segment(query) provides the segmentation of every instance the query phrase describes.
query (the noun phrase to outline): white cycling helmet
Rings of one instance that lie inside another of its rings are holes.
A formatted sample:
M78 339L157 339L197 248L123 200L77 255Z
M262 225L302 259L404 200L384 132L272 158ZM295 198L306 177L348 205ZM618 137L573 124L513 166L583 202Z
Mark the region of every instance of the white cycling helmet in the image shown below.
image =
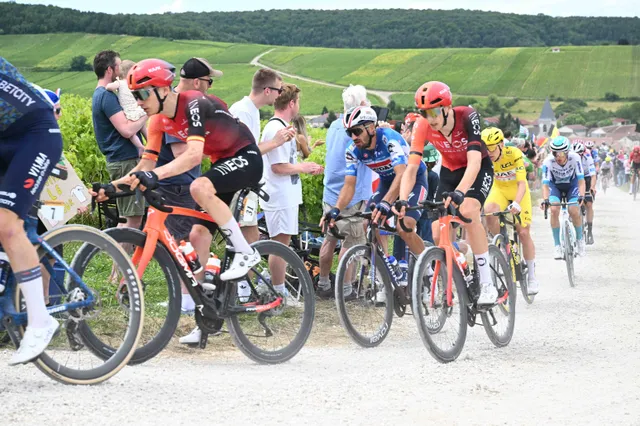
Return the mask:
M585 147L581 142L575 141L572 146L572 150L576 153L580 155L583 155L585 151Z
M375 111L370 107L366 106L357 106L349 109L343 117L343 124L346 129L348 129L356 126L362 124L374 123L377 122L377 115Z
M586 140L584 144L586 148L591 149L595 146L595 145L594 141L590 140Z
M525 146L526 142L525 138L515 137L511 139L511 143L518 148L522 148Z
M551 151L556 152L569 152L570 148L570 143L569 139L563 136L557 136L551 140L550 145Z

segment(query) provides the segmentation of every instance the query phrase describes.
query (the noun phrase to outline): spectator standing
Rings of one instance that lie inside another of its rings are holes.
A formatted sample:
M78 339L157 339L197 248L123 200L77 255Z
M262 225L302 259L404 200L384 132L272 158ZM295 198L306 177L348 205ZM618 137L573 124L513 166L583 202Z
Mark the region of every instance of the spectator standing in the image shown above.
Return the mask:
M292 123L294 128L296 132L296 141L298 153L299 161L308 158L311 153L313 149L320 145L324 144L324 141L320 140L316 140L313 145L309 146L310 139L307 130L307 126L305 118L300 114L293 119Z
M131 68L136 63L130 60L125 60L121 62L119 69L120 71L117 80L106 85L106 89L112 92L117 92L118 101L123 110L126 118L130 121L136 121L146 116L146 114L143 109L139 106L128 87L126 80L126 76ZM136 133L130 139L130 140L138 150L140 157L144 151L144 146ZM144 136L145 139L147 139L146 129L143 125L141 132Z
M323 199L323 213L325 214L335 207L341 189L344 185L346 166L345 152L353 141L347 134L343 122L343 113L331 123L326 136L326 152ZM337 241L331 234L327 233L321 247L319 263L320 268L318 288L317 293L319 297L327 298L333 296L334 292L331 288L330 273ZM353 199L343 211L346 216L365 210L367 201L372 196L371 180L372 182L372 170L362 163L358 163L357 175L361 178L356 181L356 188ZM340 253L340 258L349 247L365 242L364 224L362 220L354 219L347 221L341 221L337 223L339 232L346 236L343 241ZM355 86L351 85L342 92L344 112L358 106L370 106L370 102L367 98L366 89L360 85Z
M299 206L302 202L302 189L299 175L303 173L312 174L320 174L323 170L322 166L311 162L297 163L297 151L295 138L291 138L281 146L263 155L264 168L265 190L269 195L269 201L260 200L261 207L264 211L269 235L272 239L288 246L292 235L298 235L298 214ZM262 141L271 141L280 129L293 128L290 124L291 120L299 114L300 106L299 88L292 84L283 84L282 92L274 102L274 117L270 119L263 131ZM269 257L269 267L274 289L286 297L288 293L285 288L285 271L286 265L282 259L274 257Z
M116 95L106 89L107 84L114 82L119 74L119 67L121 62L118 52L108 50L99 52L95 57L93 63L93 68L98 79L98 83L92 98L92 116L95 135L100 150L106 158L107 168L111 181L119 179L127 175L137 164L139 156L139 151L130 139L141 130L147 119L145 115L136 121L128 121ZM144 211L144 203L135 197L125 197L116 200L120 216L125 218L126 222L117 226L140 228Z

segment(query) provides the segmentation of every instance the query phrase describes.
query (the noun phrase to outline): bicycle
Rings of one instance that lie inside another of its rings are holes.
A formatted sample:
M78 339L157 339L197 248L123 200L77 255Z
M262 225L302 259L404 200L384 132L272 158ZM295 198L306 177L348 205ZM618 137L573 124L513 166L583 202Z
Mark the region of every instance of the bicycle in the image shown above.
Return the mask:
M498 298L493 305L476 305L480 294L478 268L474 259L473 271L466 272L457 259L456 251L450 238L451 223L469 223L470 220L461 215L452 204L446 209L443 202L424 201L421 205L437 213L440 230L440 240L437 246L428 248L417 258L412 279L412 307L421 339L429 352L438 362L445 363L454 361L461 353L466 339L467 329L476 325L477 316L480 315L483 326L491 342L497 347L503 347L509 344L513 335L515 324L516 295L509 266L500 249L493 244L489 244L489 261L492 273L492 279L498 290ZM459 328L450 332L445 326L450 325L455 327ZM445 343L449 344L449 348L443 348ZM450 336L455 331L455 337Z
M548 217L548 208L551 206L561 206L560 225L560 243L566 265L570 286L575 288L576 284L574 265L574 259L578 256L577 249L577 238L575 228L571 220L567 207L569 205L577 205L577 202L567 203L566 198L563 198L560 203L553 203L545 204L544 215L546 220Z
M130 363L139 364L152 358L164 349L171 339L178 325L181 306L181 279L196 304L195 319L202 332L200 347L206 347L208 334L218 333L225 319L234 344L249 358L259 363L271 364L284 362L296 355L306 342L311 331L315 308L314 294L311 280L301 259L285 245L271 240L252 243L264 259L261 263L253 267L246 277L227 282L221 281L218 274L214 280L215 290L205 290L195 277L174 239L165 226L165 220L170 215L186 216L214 223L209 214L185 208L164 205L164 198L154 191L130 191L124 186L122 192L115 193L107 184L109 199L141 193L150 205L145 226L142 231L129 228L113 228L105 231L118 242L134 244L135 249L132 260L148 294L158 293L164 287L166 292L155 298L163 301L147 308L161 324L134 354ZM264 273L268 268L267 259L271 254L285 259L290 273L295 274L296 280L294 284L286 283L291 296L286 298L276 292ZM261 193L260 188L249 188L241 191L232 209L236 221L242 213L245 198L250 191ZM237 295L237 282L247 279L252 294L247 300L239 301ZM221 265L221 273L229 267L233 257L228 241ZM294 338L285 346L277 346L280 333ZM105 187L94 183L94 192ZM299 326L287 325L297 318ZM154 278L154 270L162 275L160 279ZM262 342L270 349L259 347ZM151 259L156 261L150 269ZM206 259L200 259L204 265Z
M516 223L521 225L521 219L519 214L514 214L507 210L506 211L484 214L481 216L494 216L498 217L500 226L500 233L494 236L492 240L492 244L498 247L508 261L512 274L512 280L520 289L523 297L528 304L532 304L536 295L528 295L528 266L523 257L524 251L518 234L515 229ZM510 214L512 216L511 220L507 219Z
M607 189L610 185L611 176L611 172L603 170L602 172L601 170L601 182L603 193L606 194Z
M632 175L631 179L633 180L632 188L631 188L633 196L634 201L636 200L638 189L639 184L640 186L639 178L640 180L640 175L637 168L632 166L631 168L632 170Z
M367 220L366 243L353 246L346 251L340 261L336 270L335 293L336 305L341 323L349 335L358 345L368 348L377 346L384 341L390 331L394 312L399 317L403 317L406 313L412 297L409 291L408 285L401 286L378 240L376 229L394 235L398 230L386 222L381 225L371 223L372 212L360 212L347 216L338 216L335 221L354 218L361 218ZM409 257L407 273L409 283L416 257L411 253ZM352 292L345 296L345 283L348 277L355 276L356 281L351 284ZM355 317L358 312L362 312L364 318L366 310L370 319L369 324L364 324ZM336 227L329 227L328 231L336 238L341 240L345 237L337 232ZM384 303L377 300L377 292L384 292Z
M47 311L63 323L46 350L33 362L38 369L51 378L59 382L69 384L98 384L112 377L126 365L133 354L142 332L144 308L144 297L141 283L135 273L135 269L129 257L116 241L98 230L82 225L66 225L49 231L40 236L36 234L37 224L36 214L42 203L36 202L25 222L25 230L30 241L37 249L41 264L50 274L51 294L55 294ZM9 264L7 271L8 277L4 292L0 297L0 314L2 326L17 348L27 322L26 307ZM128 302L124 303L115 297L106 297L114 294L114 287L109 283L101 280L110 269L113 261L123 277L121 285L130 295ZM83 253L92 253L94 263L83 262ZM95 357L105 362L101 364L95 364ZM122 340L118 346L114 347L117 338ZM78 366L68 366L75 360ZM108 344L108 350L104 349L105 340ZM123 330L114 330L119 325Z

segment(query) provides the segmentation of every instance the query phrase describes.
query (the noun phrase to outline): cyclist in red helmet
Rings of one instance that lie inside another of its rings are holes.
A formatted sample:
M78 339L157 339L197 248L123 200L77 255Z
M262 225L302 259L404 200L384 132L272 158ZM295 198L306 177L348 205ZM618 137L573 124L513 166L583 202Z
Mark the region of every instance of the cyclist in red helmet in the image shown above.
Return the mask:
M493 184L493 166L486 147L481 138L480 116L472 107L452 107L452 94L450 88L442 82L430 81L421 86L415 93L415 103L422 117L416 121L414 126L408 167L403 176L399 200L406 200L414 183L415 171L421 163L425 144L432 143L442 156L442 165L436 197L436 201L444 200L443 193L449 194L445 201L447 205L452 202L459 207L460 213L473 221L465 225L470 245L477 261L480 279L481 293L477 302L481 306L495 303L498 293L492 281L488 255L488 243L485 230L481 222L481 209ZM438 242L440 230L436 221L432 228L434 239Z
M632 169L631 173L630 188L629 192L631 195L633 188L634 182L640 170L640 146L634 146L634 147L629 157L630 163Z
M158 181L184 173L201 163L203 155L210 156L212 164L209 170L190 184L190 192L196 202L211 215L233 246L235 255L229 268L220 276L222 280L233 280L243 277L260 259L259 253L249 245L243 235L228 206L236 191L249 187L257 187L262 176L263 166L260 153L250 129L230 114L225 103L217 97L192 90L176 93L172 91L171 85L175 77L175 67L169 63L158 59L147 59L136 64L127 74L127 83L138 103L151 118L149 124L169 135L188 142L186 151L172 161L150 171L133 172L128 182L132 189L139 185L151 189L158 187ZM205 231L208 238L203 238L204 223L195 225L190 235L190 239L201 259L208 258L212 235Z

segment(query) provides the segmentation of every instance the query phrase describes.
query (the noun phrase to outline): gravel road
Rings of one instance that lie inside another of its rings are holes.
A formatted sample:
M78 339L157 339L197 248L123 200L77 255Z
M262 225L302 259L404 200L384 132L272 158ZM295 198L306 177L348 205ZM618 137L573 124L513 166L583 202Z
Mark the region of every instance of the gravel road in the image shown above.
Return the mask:
M518 295L516 331L508 348L495 349L480 326L470 330L463 353L455 363L439 365L425 350L410 316L394 322L388 339L377 349L364 350L345 340L306 346L290 363L274 366L256 365L236 351L216 351L214 339L206 351L167 351L144 366L128 367L104 384L93 387L62 386L43 375L32 365L8 368L9 351L0 353L3 424L97 424L101 425L228 424L327 424L372 425L441 423L467 425L508 424L592 424L599 423L640 425L640 246L640 227L629 210L640 205L614 187L605 195L598 194L594 246L589 246L587 256L576 261L578 286L570 289L563 262L551 259L552 239L548 224L537 211L533 231L538 250L537 271L542 290L531 307Z

